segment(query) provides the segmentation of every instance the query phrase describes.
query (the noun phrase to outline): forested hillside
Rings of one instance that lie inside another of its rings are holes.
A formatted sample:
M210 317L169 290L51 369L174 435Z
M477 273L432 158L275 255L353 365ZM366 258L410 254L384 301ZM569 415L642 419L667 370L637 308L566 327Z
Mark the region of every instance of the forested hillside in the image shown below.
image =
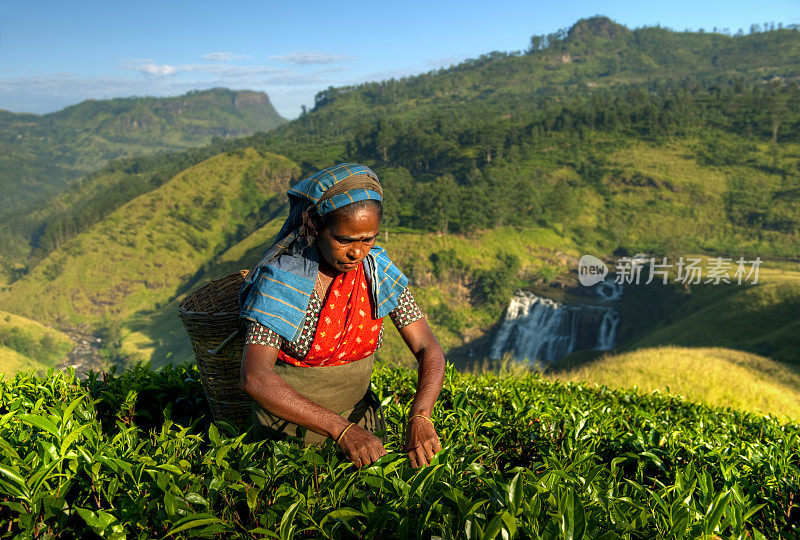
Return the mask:
M182 171L227 149L239 147L234 141L218 141L211 145L188 150L114 160L100 170L72 183L63 191L45 203L12 211L6 214L6 219L0 222L0 276L12 281L24 275L49 253L107 216L121 206L139 196L156 189Z
M19 312L57 324L85 322L106 329L112 315L132 349L160 362L189 353L173 311L182 295L195 283L250 264L279 222L284 187L270 182L256 201L247 191L223 189L212 195L182 193L174 204L197 211L178 215L167 204L147 205L152 198L189 177L210 189L219 181L217 161L232 164L231 185L248 185L245 172L266 156L286 156L297 176L340 161L360 161L376 169L386 187L384 243L404 266L447 349L458 355L478 353L512 290L567 273L580 253L718 254L792 260L800 256L800 95L800 32L795 28L759 31L746 35L676 32L661 28L628 29L602 17L579 21L570 30L533 38L525 53L491 53L452 67L414 77L327 90L319 94L314 109L274 131L173 154L115 161L66 190L53 204L14 222L14 233L5 236L8 280L0 298ZM160 281L144 277L153 259L171 259L183 258L178 272ZM778 281L775 306L782 326L790 333L788 301L796 295ZM766 351L761 340L743 341L745 349L768 355L791 349L778 335ZM657 335L694 339L674 328ZM43 306L32 301L45 293L54 299ZM99 277L83 279L84 268L93 268ZM213 213L212 220L197 219L204 211ZM774 294L769 286L751 294ZM161 256L134 256L142 250ZM387 338L387 350L400 345ZM229 211L244 204L247 211Z
M60 191L73 180L95 170L108 161L121 157L173 150L181 150L210 143L213 137L231 138L271 129L285 122L274 110L267 95L259 92L214 89L206 91L197 91L171 98L136 97L97 101L89 100L53 113L41 115L8 112L0 109L0 188L4 192L0 204L0 218L10 211L42 201Z
M570 31L533 39L527 54L493 53L455 67L408 79L330 90L319 95L313 112L273 133L255 139L268 148L315 168L344 156L355 157L378 168L388 184L390 219L401 225L429 230L467 232L503 224L560 226L589 241L611 241L630 250L698 249L713 250L757 244L764 254L783 256L798 254L792 234L800 226L798 147L800 128L800 31L791 29L740 36L679 33L659 28L626 29L602 17L578 22ZM635 210L648 210L651 224L641 223ZM595 222L584 223L588 208Z

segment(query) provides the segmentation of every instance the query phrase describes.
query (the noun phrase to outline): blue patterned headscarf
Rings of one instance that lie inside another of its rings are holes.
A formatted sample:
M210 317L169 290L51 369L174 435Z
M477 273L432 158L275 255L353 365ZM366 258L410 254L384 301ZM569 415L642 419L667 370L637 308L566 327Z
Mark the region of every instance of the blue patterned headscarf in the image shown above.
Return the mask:
M382 201L382 190L376 174L366 166L357 164L343 163L319 171L290 188L287 192L290 206L289 216L276 237L276 241L267 252L273 257L277 256L289 247L291 243L298 239L303 212L314 209L319 216L356 201L371 199Z
M315 245L301 242L300 233L304 211L315 210L319 216L357 201L370 200L382 201L382 190L376 174L365 165L342 163L319 171L290 188L287 193L290 205L289 216L276 237L275 241L264 253L248 274L239 294L240 317L264 325L290 341L299 337L306 311L319 269L319 255ZM374 300L375 318L382 318L397 306L399 297L408 282L407 278L392 262L382 248L374 246L363 262Z

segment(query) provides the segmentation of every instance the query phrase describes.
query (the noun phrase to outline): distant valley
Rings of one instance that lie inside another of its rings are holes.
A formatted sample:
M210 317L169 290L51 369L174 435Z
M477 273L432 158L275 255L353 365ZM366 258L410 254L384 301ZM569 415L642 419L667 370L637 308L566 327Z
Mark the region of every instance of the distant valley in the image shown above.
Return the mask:
M89 100L53 113L41 115L8 112L0 109L0 188L4 192L0 204L0 215L44 200L60 191L75 179L97 169L108 161L122 157L185 149L210 143L213 137L228 139L270 130L285 122L275 111L266 94L260 92L214 89L166 98L139 97L107 100Z

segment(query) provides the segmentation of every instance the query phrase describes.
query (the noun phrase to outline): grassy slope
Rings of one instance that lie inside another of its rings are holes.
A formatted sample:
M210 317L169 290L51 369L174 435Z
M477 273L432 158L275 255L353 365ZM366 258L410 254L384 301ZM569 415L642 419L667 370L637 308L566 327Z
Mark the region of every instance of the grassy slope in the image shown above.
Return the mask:
M107 317L123 319L141 310L157 307L176 295L181 284L190 279L202 265L219 254L235 232L236 225L287 186L297 169L289 160L273 155L261 155L253 150L242 150L218 156L186 170L156 190L131 201L104 220L52 253L26 277L0 293L0 300L9 310L47 322L100 324Z
M218 139L214 144L199 148L158 154L154 156L140 156L116 160L78 181L73 182L65 189L45 202L33 206L19 207L0 216L0 283L12 282L36 264L51 251L103 219L121 206L139 196L156 189L181 171L224 152L246 147L242 143Z
M779 265L767 261L760 267L757 284L729 285L716 285L710 284L691 286L688 291L681 286L669 285L655 285L634 287L627 292L623 304L623 326L621 330L621 347L628 350L662 345L707 346L734 348L748 351L800 367L800 265L786 263Z
M18 372L25 371L27 372L32 370L40 374L44 373L48 367L37 360L30 358L15 350L4 346L0 346L0 375L10 376Z
M800 419L800 371L761 356L731 349L720 348L655 347L618 354L608 354L594 362L575 368L552 373L547 377L564 381L579 381L618 388L636 386L643 392L659 391L682 396L689 400L702 402L712 406L728 407Z
M0 373L11 374L21 370L27 370L34 369L39 372L43 372L47 368L53 366L73 348L74 343L70 337L61 332L30 319L9 313L4 311L0 311Z
M710 170L699 165L693 158L693 140L674 139L664 144L657 145L637 142L610 155L609 160L612 171L605 179L612 193L613 209L606 217L609 227L617 228L621 233L620 243L624 245L639 245L660 240L669 241L674 245L696 238L698 233L711 240L710 236L717 237L731 227L723 211L721 196L725 189L725 178L727 171Z
M609 173L603 182L611 194L605 219L607 229L614 232L622 245L655 248L663 252L703 250L737 257L746 253L766 255L798 256L796 232L788 234L766 228L759 230L741 228L731 223L726 214L726 198L729 181L734 178L744 180L761 192L775 193L768 205L790 204L786 195L780 191L787 180L780 172L770 169L770 148L767 144L753 145L743 163L720 166L705 165L700 155L705 149L705 142L695 136L677 137L655 143L633 141L608 156ZM781 151L788 170L800 166L800 144L783 143ZM749 141L732 135L708 131L705 138L717 137L745 146Z
M119 190L118 186L124 181L129 184L147 185L150 180L146 174L128 173L116 170L100 172L73 183L68 187L49 199L46 204L30 208L15 208L14 214L0 220L0 278L0 284L11 283L11 269L34 266L36 262L31 260L31 235L43 228L41 224L55 216L68 213L70 209L84 206L99 196L103 196L103 190L110 186ZM24 227L27 233L21 233L17 229Z
M277 233L285 218L285 213L267 223L243 240L227 250L214 260L210 267L195 277L183 287L185 292L159 309L139 314L129 320L123 329L122 349L127 356L139 360L150 360L155 366L190 361L194 358L189 339L178 316L178 308L182 300L191 292L213 279L219 278L249 267L262 252L266 243Z

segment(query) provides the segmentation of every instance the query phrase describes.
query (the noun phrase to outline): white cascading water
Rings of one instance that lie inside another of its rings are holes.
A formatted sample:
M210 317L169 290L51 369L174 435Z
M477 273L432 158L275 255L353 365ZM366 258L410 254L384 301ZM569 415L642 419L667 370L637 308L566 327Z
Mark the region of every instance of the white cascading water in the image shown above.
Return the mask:
M617 329L620 321L620 314L615 310L608 307L599 328L597 344L594 350L609 350L614 348Z
M521 291L513 296L506 311L506 316L494 340L491 351L491 357L498 360L504 352L511 351L518 360L532 360L539 359L544 362L563 356L573 349L576 335L575 319L571 314L567 306L546 298L540 297L532 293Z
M623 291L623 286L615 282L616 281L602 281L594 286L592 286L596 295L605 301L612 302L621 299Z
M568 305L525 291L517 291L511 299L504 318L492 344L490 355L492 359L500 359L504 353L509 352L519 361L549 363L559 359L577 349L609 350L614 347L620 316L614 307L606 305ZM604 303L617 301L622 296L622 287L612 282L602 282L595 287L595 293Z

